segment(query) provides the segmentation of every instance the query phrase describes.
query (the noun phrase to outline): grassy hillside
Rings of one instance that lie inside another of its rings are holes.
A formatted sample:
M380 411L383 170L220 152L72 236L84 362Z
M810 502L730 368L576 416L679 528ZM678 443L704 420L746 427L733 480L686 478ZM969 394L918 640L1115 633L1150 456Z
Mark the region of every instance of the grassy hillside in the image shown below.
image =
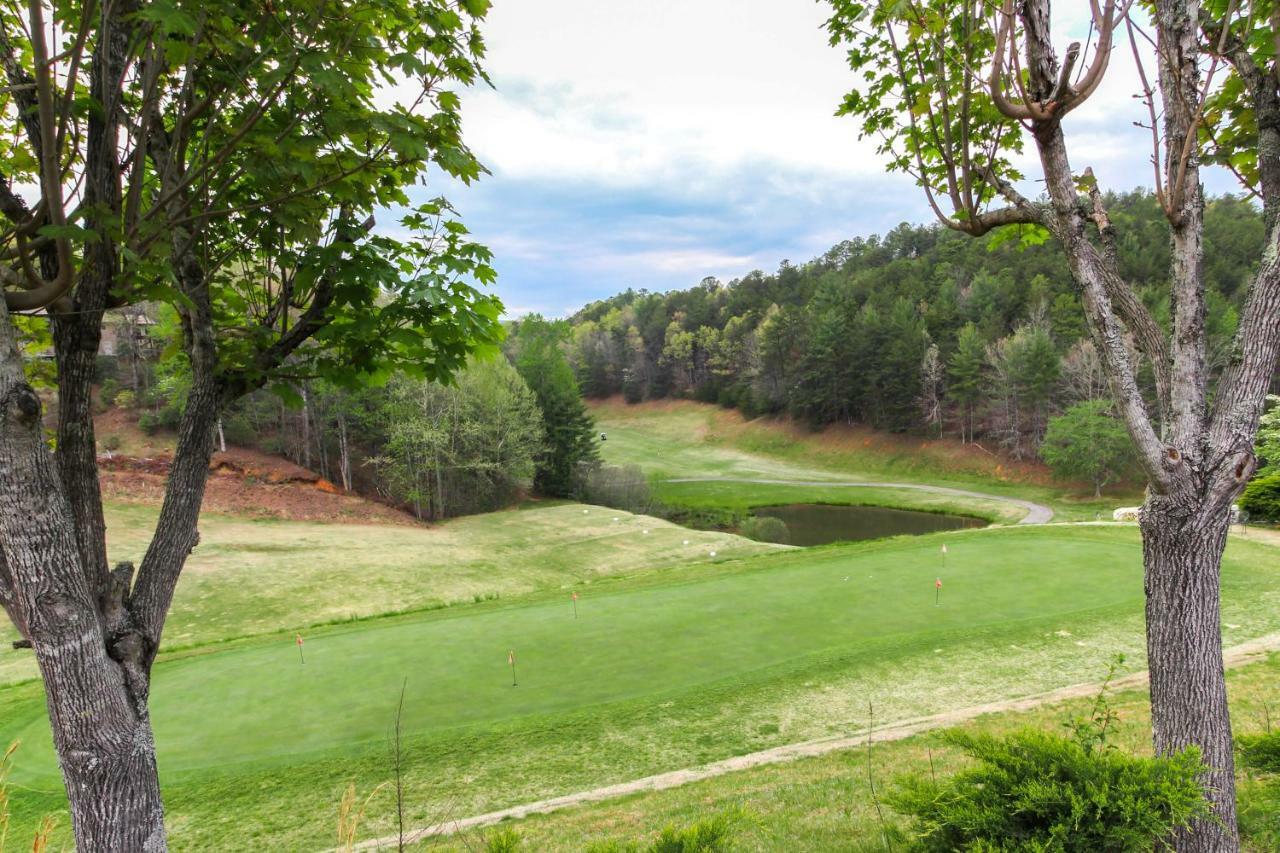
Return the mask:
M308 632L303 666L289 633L178 656L157 667L154 712L175 846L180 849L311 848L327 843L340 793L350 780L366 793L388 778L387 736L401 684L407 683L405 718L409 819L418 823L475 813L864 726L868 699L886 722L1095 679L1109 656L1121 650L1142 666L1140 554L1132 527L1050 527L993 529L763 555L599 580L582 591L577 621L565 589ZM0 738L23 737L15 779L26 787L14 805L20 828L61 803L36 684L0 691ZM1273 631L1280 594L1280 569L1267 546L1233 541L1223 574L1228 643ZM382 796L371 805L366 831L377 835L390 828L390 803ZM942 540L950 545L941 608L932 603ZM512 688L505 652L516 648L520 685ZM581 508L559 524L574 530Z
M295 630L322 623L427 609L589 583L594 579L708 561L714 549L718 559L768 552L777 547L722 534L688 530L657 519L574 504L534 504L520 509L459 519L435 526L312 523L256 519L205 513L200 522L201 542L187 562L166 628L164 649L171 650L256 635ZM153 507L110 503L107 508L111 559L141 559L158 512ZM32 653L11 650L12 627L0 616L0 684L36 677Z
M1108 519L1114 507L1141 501L1139 494L1121 491L1098 501L1066 484L1056 484L1043 466L1012 461L954 441L935 441L836 425L815 434L789 421L762 418L746 422L738 412L691 401L666 401L633 405L615 399L593 403L591 411L608 437L601 448L605 460L614 464L636 464L659 480L695 477L756 478L803 481L859 480L916 483L963 489L1034 501L1052 507L1056 520L1092 520L1099 514ZM761 486L659 483L655 496L678 506L731 506L796 500L869 504L967 513L1002 521L1017 521L1025 512L1020 508L985 500L931 495L905 490L862 490L813 487L781 495Z

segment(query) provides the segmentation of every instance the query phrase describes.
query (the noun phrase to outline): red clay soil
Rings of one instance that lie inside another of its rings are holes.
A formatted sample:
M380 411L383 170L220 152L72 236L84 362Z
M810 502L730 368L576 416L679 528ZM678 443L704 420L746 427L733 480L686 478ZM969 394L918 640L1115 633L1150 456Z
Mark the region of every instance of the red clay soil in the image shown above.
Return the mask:
M228 452L215 454L203 504L204 511L287 520L354 523L416 524L414 517L397 509L349 494L315 474L286 461L240 448L229 448ZM98 458L104 498L126 502L159 505L163 498L170 457L145 458L105 455Z
M204 511L287 520L354 523L418 524L412 514L348 493L315 473L282 458L239 447L229 447L226 453L215 453L210 465L211 472L203 504ZM94 427L99 437L114 435L121 437L121 453L102 453L98 459L103 494L106 499L159 506L163 499L167 474L172 458L173 437L163 434L148 436L136 427L135 419L118 409L111 409L97 417Z

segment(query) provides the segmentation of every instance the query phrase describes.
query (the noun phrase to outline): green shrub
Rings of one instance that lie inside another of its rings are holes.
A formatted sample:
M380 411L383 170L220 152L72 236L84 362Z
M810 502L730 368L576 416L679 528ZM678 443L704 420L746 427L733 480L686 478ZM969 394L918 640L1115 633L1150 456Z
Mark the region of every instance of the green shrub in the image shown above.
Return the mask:
M1276 522L1280 520L1280 471L1256 478L1247 485L1239 502L1242 510L1248 513L1251 520Z
M133 408L136 404L136 395L134 391L125 389L117 391L110 402L117 407L123 409L128 409Z
M156 433L161 427L160 419L158 415L151 411L143 411L139 417L138 422L138 427L149 435Z
M757 541L778 544L790 544L791 539L789 528L781 519L771 516L751 516L744 520L739 529L740 535Z
M1242 763L1249 768L1269 773L1280 773L1280 732L1273 732L1262 735L1246 735L1237 737L1236 742Z
M113 377L109 377L102 381L99 390L99 400L106 405L113 405L117 396L122 389L120 383Z
M122 445L122 441L119 435L115 434L109 434L102 437L100 441L102 448L110 452L114 452L120 449Z
M648 513L652 502L649 480L638 465L598 465L589 467L582 476L578 492L584 502L623 510L634 513Z
M1149 851L1170 832L1209 814L1199 777L1203 769L1199 751L1193 747L1170 756L1151 758L1133 756L1111 748L1093 749L1077 740L1032 729L1001 737L952 731L942 737L977 761L977 765L941 782L920 777L904 779L887 800L895 809L916 819L915 834L921 849L929 851Z

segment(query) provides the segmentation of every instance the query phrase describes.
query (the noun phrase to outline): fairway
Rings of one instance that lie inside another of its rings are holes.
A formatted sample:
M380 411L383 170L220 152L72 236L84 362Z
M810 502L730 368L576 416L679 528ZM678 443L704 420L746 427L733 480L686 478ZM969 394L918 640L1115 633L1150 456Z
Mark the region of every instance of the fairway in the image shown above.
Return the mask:
M568 598L329 633L307 641L305 666L289 636L269 645L197 656L159 666L152 704L162 766L170 774L213 766L305 756L384 737L401 683L407 680L405 729L411 733L570 710L621 700L677 694L725 680L756 681L813 664L893 658L946 643L948 634L1019 622L1036 623L1083 611L1131 612L1141 608L1141 560L1135 543L1107 538L1085 538L1062 531L1033 537L993 533L950 537L941 607L934 604L934 581L940 570L939 537L895 541L881 547L816 550L800 561L785 554L718 577L650 588L583 595L576 621ZM13 732L25 742L24 777L57 782L44 713L33 706L28 724ZM512 687L507 650L516 649L519 687Z
M872 505L973 515L1008 524L1024 519L1028 509L1001 498L1031 501L1051 507L1054 520L1092 520L1099 515L1108 516L1117 502L1140 503L1138 495L1097 500L1091 496L1068 499L1062 488L1049 485L1044 471L1008 470L992 457L964 455L949 443L930 443L872 433L809 432L788 421L763 417L748 421L735 411L691 401L667 401L630 405L614 400L595 402L591 411L608 438L600 450L609 464L637 465L655 481L654 497L674 507L740 509L771 504L812 502ZM848 480L905 484L984 493L980 495L938 494L889 486L853 489L834 485ZM734 480L764 480L777 482L745 484ZM679 482L698 477L706 482Z

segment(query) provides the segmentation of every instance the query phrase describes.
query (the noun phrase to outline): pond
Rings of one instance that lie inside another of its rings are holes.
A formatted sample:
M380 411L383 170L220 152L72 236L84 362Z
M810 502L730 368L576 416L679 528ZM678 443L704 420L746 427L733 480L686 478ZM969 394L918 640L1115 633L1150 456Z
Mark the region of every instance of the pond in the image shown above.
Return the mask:
M794 504L778 506L758 507L754 511L757 516L778 518L786 524L790 534L790 545L810 546L842 541L858 541L902 535L915 535L956 529L982 527L987 523L978 518L868 506L826 505L818 504Z

